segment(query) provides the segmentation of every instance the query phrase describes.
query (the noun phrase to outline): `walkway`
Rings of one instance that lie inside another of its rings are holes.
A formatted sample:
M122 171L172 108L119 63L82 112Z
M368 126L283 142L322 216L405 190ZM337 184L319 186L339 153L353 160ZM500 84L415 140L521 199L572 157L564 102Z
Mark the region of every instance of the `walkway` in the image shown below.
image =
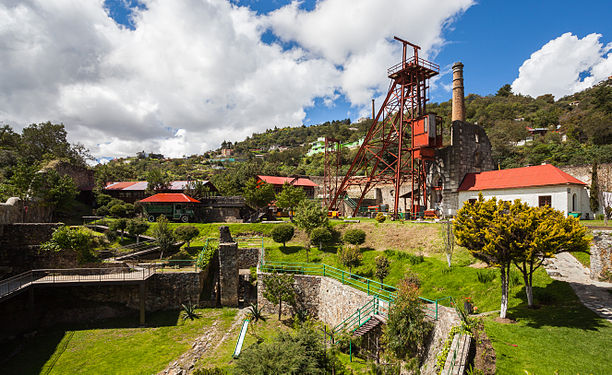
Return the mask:
M131 284L143 281L147 279L156 272L154 268L131 269L129 268L77 268L75 269L40 269L28 271L4 280L0 280L0 301L7 299L25 290L32 285L59 286L105 284Z
M588 269L585 269L581 263L569 253L560 253L556 258L550 259L545 268L550 277L557 280L568 282L582 303L598 315L612 323L612 287L612 283L598 281L590 279Z

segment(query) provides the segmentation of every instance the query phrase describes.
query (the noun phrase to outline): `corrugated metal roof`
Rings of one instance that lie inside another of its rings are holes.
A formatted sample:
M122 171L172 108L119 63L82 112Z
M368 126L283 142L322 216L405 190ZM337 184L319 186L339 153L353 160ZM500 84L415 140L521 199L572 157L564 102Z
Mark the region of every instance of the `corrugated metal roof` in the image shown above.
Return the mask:
M564 172L552 165L544 165L491 171L467 174L459 187L458 191L476 191L498 189L505 189L552 185L567 184L587 185L585 183Z
M266 182L275 185L283 185L285 182L295 186L314 187L319 186L311 180L307 178L295 178L289 177L267 176L260 175L257 177Z
M148 185L147 181L132 181L128 182L116 182L108 184L105 188L107 190L114 190L137 191L145 191ZM171 181L168 190L186 190L187 188L188 181ZM212 186L208 180L201 180L206 185L210 184Z
M159 193L150 197L140 200L140 202L145 203L199 203L201 202L182 193Z

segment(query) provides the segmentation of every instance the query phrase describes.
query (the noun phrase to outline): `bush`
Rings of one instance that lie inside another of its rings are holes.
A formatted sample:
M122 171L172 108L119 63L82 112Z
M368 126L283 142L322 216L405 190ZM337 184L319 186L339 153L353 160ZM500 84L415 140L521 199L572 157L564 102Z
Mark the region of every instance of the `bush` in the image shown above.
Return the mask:
M366 234L363 230L359 229L350 229L345 232L345 233L343 238L344 242L354 245L360 245L364 243L366 238Z
M108 229L104 231L104 234L108 241L110 242L114 242L117 238L118 236L116 232L112 230L108 230Z
M329 229L323 227L319 227L321 228L316 228L311 232L310 237L311 242L317 245L320 251L324 246L329 244L332 240L332 234Z
M109 213L114 217L125 217L126 215L126 210L125 206L122 202L121 204L116 204L110 207L109 209Z
M358 247L354 246L348 246L346 247L342 247L338 249L337 255L339 260L344 266L349 268L349 273L352 273L352 268L358 266L361 262L362 258L362 254L360 252Z
M104 206L101 206L95 210L96 215L101 216L108 216L110 213L108 207Z
M86 229L78 228L72 228L65 226L61 226L54 231L50 240L42 245L42 250L47 251L53 251L57 252L62 251L75 251L77 254L77 261L80 263L92 262L96 259L92 252L92 248L95 246L92 232Z
M386 215L382 212L378 212L375 218L375 220L379 223L383 223L386 219Z
M493 271L487 270L483 270L481 271L477 271L477 280L481 283L488 283L494 280L497 274Z
M295 230L293 226L289 224L281 224L274 227L271 234L274 241L278 243L282 243L284 248L286 246L286 242L290 241L294 237Z
M595 217L596 220L604 220L605 217L604 214L596 214Z
M190 246L190 242L199 235L200 231L196 227L189 225L181 225L174 230L175 237L180 240L186 242L188 247Z

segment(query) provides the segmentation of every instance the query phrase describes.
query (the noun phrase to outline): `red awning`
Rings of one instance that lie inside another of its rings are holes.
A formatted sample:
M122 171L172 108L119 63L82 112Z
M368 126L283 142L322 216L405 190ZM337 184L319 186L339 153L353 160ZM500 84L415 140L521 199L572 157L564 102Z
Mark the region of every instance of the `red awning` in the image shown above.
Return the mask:
M150 197L140 200L140 202L145 203L201 203L199 201L182 193L159 193Z

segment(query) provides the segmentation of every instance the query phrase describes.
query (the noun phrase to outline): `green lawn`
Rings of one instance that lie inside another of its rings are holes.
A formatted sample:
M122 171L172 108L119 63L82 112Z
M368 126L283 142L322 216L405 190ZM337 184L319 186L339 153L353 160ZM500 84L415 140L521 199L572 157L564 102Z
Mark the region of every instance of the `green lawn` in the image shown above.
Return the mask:
M540 307L539 309L528 309L524 306L515 307L509 310L509 317L516 320L517 324L499 324L490 317L485 320L485 329L491 339L497 355L497 372L503 374L532 374L562 374L612 374L612 368L612 325L599 317L580 303L569 285L564 282L552 281L544 288L560 298L554 305Z
M169 363L191 347L192 340L201 335L217 320L217 328L222 332L228 329L235 316L237 309L201 309L202 317L193 321L181 321L178 310L148 314L148 328L138 328L136 318L113 319L101 322L94 328L90 328L42 331L34 337L23 343L26 348L2 366L2 373L20 375L39 374L150 374L159 372Z

